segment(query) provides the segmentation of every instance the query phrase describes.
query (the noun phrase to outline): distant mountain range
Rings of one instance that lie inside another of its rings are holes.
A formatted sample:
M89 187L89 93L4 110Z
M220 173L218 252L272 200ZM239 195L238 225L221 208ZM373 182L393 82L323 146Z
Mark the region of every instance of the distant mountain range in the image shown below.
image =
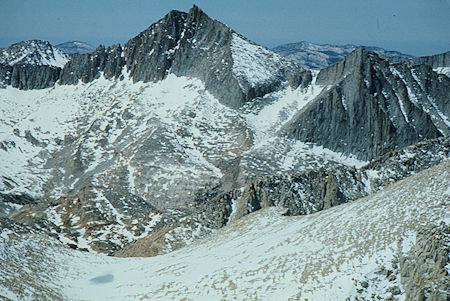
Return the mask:
M85 54L92 53L95 49L95 47L87 43L79 41L71 41L63 43L56 45L55 46L55 47L63 51L64 53L69 54Z
M275 52L300 64L301 65L310 69L321 69L331 65L339 61L351 52L361 46L350 44L344 45L316 44L309 42L303 41L296 43L291 43L278 46L272 49ZM368 51L374 52L383 57L392 57L413 58L413 56L396 51L390 51L379 47L369 46L362 46Z

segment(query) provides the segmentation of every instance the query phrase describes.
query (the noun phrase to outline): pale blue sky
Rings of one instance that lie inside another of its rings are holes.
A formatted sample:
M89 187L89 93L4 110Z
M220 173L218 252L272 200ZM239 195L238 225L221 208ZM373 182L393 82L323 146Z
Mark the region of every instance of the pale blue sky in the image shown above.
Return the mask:
M43 39L55 44L71 40L81 40L96 46L100 44L110 45L116 43L122 44L159 19L172 9L187 11L195 3L211 17L220 21L252 40L267 47L272 47L285 43L296 42L304 40L317 43L354 44L382 47L415 55L429 55L450 50L450 0L289 0L285 1L259 0L230 0L226 1L204 0L191 1L177 0L97 0L0 0L0 47L6 47L13 43L28 39Z

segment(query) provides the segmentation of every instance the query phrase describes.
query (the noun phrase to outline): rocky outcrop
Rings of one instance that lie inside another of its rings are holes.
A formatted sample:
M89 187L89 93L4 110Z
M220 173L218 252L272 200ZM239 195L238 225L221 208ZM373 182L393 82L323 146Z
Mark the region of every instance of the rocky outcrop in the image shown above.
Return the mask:
M360 176L355 169L342 166L336 168L328 169L322 168L304 173L290 175L268 176L249 182L244 189L241 195L236 201L234 205L235 209L231 218L238 219L245 215L260 209L272 206L278 206L288 208L287 215L304 215L316 212L362 197L365 190Z
M12 67L6 64L0 64L0 88L7 88L5 87L11 84L11 81Z
M0 217L8 217L23 206L33 204L37 204L37 200L25 194L10 194L0 193Z
M59 81L59 84L76 84L80 80L85 83L91 82L95 79L99 78L102 73L106 79L119 78L121 75L123 66L125 65L125 61L122 55L122 49L120 45L115 45L107 48L100 46L91 54L78 54L72 55L70 61L62 71Z
M339 63L322 70L318 75L316 83L329 86L319 96L300 111L282 130L280 134L303 141L316 143L345 154L352 154L363 160L370 160L393 150L425 140L450 134L450 127L444 116L448 116L450 112L449 103L450 79L445 76L436 74L429 66L421 65L413 69L404 64L393 65L360 47Z
M22 90L39 89L47 88L53 86L59 79L61 68L51 66L39 65L17 65L11 66L3 64L0 64L0 88L4 88L9 85L15 88L22 89Z
M40 89L47 88L53 86L58 80L61 72L61 68L51 66L31 65L13 65L11 73L10 85L15 88L22 89L20 90Z
M450 242L450 226L443 223L441 225L435 226L426 226L417 232L415 243L407 255L399 258L400 268L401 282L405 291L405 300L414 300L421 301L425 300L436 301L444 301L448 300L450 288L450 277L447 270L447 265L449 264Z
M235 189L223 194L217 186L197 195L193 208L194 213L187 215L171 224L156 231L151 234L128 245L113 255L122 257L133 256L154 256L172 251L191 243L195 239L203 237L218 229L247 215L258 210L272 206L286 207L285 215L308 215L344 203L351 202L376 192L396 182L436 165L449 158L450 144L450 137L437 138L388 153L359 169L343 166L331 168L323 168L301 173L289 175L277 175L261 177L247 183L244 189Z
M430 56L420 57L411 59L411 61L415 64L423 64L433 67L431 68L446 67L450 67L450 51L447 51L447 52Z

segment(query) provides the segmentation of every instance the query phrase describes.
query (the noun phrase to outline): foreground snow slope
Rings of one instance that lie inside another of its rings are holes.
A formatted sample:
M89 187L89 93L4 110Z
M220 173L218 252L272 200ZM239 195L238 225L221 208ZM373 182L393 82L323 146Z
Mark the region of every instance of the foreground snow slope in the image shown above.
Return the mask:
M113 258L101 255L93 255L41 244L33 244L32 240L7 243L5 230L0 236L0 248L2 256L0 278L8 279L8 273L32 254L38 257L22 266L23 273L38 283L41 273L49 273L50 279L45 285L46 290L60 291L70 300L100 300L177 299L185 297L196 300L242 299L271 300L344 300L357 294L357 283L365 279L371 279L366 294L374 293L386 298L391 287L399 287L401 299L403 291L398 277L389 281L377 271L391 265L392 261L408 252L414 244L415 236L419 229L442 222L448 223L450 188L450 160L397 183L374 195L311 215L290 217L282 216L279 207L261 210L238 221L216 232L204 240L169 254L150 258ZM0 289L6 295L15 296L7 284ZM51 269L45 269L46 265L51 265ZM5 262L6 253L9 257Z

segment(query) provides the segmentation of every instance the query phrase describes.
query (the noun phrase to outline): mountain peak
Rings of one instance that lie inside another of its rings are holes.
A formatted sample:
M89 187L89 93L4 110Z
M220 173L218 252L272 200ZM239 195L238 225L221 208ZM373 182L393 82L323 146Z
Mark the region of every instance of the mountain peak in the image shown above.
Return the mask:
M187 13L173 11L128 42L124 47L124 55L127 71L134 81L157 81L163 79L170 73L180 76L194 77L203 81L209 91L224 103L233 107L239 107L249 100L277 90L288 82L297 86L306 78L300 74L306 72L297 65L246 39L222 23L211 18L198 7L194 5ZM239 63L244 63L246 67L265 66L270 65L271 68L258 67L260 72L250 77L245 75L250 72L235 72L246 68L240 68Z
M13 44L8 48L0 50L0 63L11 66L16 65L36 65L40 66L44 65L62 68L70 59L61 51L51 45L48 41L40 40L28 40Z

